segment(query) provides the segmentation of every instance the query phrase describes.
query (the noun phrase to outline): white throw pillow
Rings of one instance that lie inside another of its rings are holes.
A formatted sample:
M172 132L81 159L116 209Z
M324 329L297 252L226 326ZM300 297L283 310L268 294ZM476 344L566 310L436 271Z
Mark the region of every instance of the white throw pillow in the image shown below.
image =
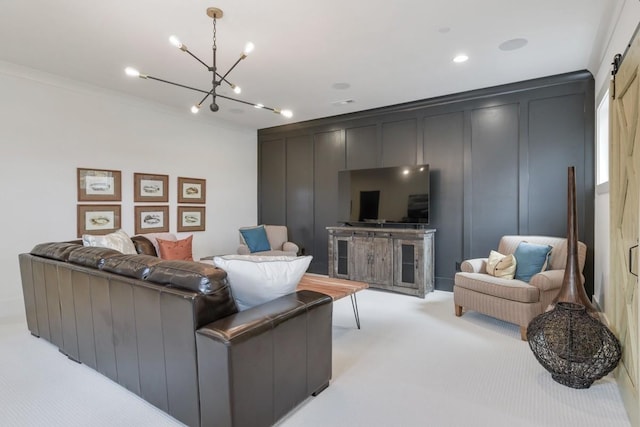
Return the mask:
M100 247L114 249L125 254L138 254L133 243L127 233L121 229L106 235L93 235L85 234L82 236L83 246Z
M287 294L294 292L299 282L312 260L312 256L290 257L284 256L227 255L214 257L214 265L226 271L233 296L240 311L253 307Z
M513 279L514 277L517 265L516 259L513 254L507 255L500 254L499 252L491 250L487 262L486 270L488 274L497 277L507 279Z

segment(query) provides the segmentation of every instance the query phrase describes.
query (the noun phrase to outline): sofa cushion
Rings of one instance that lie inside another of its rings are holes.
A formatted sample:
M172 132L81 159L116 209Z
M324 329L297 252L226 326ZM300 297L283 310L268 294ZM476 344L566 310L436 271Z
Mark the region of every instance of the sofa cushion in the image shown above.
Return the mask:
M90 247L100 247L114 249L125 254L138 254L133 243L127 233L120 229L112 233L104 235L96 235L84 234L82 237L83 245Z
M214 264L227 272L233 296L240 311L247 309L295 291L297 285L309 266L313 256L293 257L237 255L228 255L220 257L214 257Z
M163 261L160 258L148 255L123 255L125 254L115 256L105 259L102 270L121 275L142 280L146 279L152 266L153 266Z
M189 261L179 260L174 260L170 261L163 261L151 267L150 271L146 278L149 282L176 287L206 294L212 294L228 287L226 279L227 273L223 270L207 264Z
M175 241L170 241L157 238L158 245L160 250L160 258L167 260L174 260L193 261L192 250L192 243L193 235L192 235L184 239Z
M79 246L69 254L69 262L80 265L93 268L102 268L106 259L115 256L122 255L122 253L114 249L99 247L87 247Z
M506 279L513 279L516 271L516 260L514 255L504 255L492 250L487 260L486 269L487 274L497 277L500 277Z
M37 245L29 252L33 255L62 261L67 261L71 252L77 248L82 247L79 244L67 242L53 242L49 243L42 243Z
M146 237L142 235L136 235L131 237L132 243L133 243L137 253L140 254L149 255L153 256L158 257L158 253L153 243Z
M456 272L455 287L463 288L484 294L494 296L498 298L526 303L534 303L539 301L540 297L540 292L538 288L520 280L506 279L492 276L482 273L476 273Z
M256 227L241 228L240 232L243 238L251 253L263 251L269 251L271 248L264 225L261 225Z
M515 275L515 278L522 281L529 282L532 276L546 269L548 264L552 248L552 246L550 245L531 243L523 241L518 246L514 254L517 263Z

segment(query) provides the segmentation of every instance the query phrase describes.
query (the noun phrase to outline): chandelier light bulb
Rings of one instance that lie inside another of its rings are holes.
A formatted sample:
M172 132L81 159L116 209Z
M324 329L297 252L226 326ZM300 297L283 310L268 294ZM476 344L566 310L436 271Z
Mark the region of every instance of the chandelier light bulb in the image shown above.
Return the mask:
M191 111L193 114L197 114L199 112L200 108L200 106L198 105L194 105L191 107Z
M255 46L252 42L247 42L245 46L243 51L243 55L246 56L254 50Z
M232 86L234 93L239 94L243 91L242 90L239 86L233 85Z
M292 111L290 110L283 110L279 113L283 116L287 118L291 118L293 115Z
M170 43L174 46L178 48L182 48L182 44L176 35L171 35L169 38Z
M133 77L140 77L140 72L134 68L130 67L126 67L125 70L126 75Z

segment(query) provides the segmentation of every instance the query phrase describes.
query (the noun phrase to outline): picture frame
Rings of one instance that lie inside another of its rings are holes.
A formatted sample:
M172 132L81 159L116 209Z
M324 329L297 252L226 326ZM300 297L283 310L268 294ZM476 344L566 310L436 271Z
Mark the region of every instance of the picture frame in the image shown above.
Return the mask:
M134 202L143 202L166 203L169 201L168 194L168 175L139 173L134 173Z
M77 168L77 197L79 202L94 201L121 201L121 171L117 170L91 169L85 168Z
M80 237L84 234L99 235L103 235L111 233L121 228L121 205L87 205L79 204L77 207L77 237Z
M206 207L202 206L178 206L177 213L177 232L184 232L205 231L206 219Z
M140 234L162 232L169 232L169 208L167 205L159 206L143 206L134 206L135 226L135 234Z
M206 204L206 179L178 177L178 203Z

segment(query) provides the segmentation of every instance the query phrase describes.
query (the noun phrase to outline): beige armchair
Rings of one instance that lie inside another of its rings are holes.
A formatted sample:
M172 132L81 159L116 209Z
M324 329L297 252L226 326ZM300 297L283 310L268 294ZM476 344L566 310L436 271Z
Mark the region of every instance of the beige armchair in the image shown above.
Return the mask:
M565 238L538 236L502 236L497 251L505 255L513 254L521 241L538 244L544 244L553 246L547 270L534 275L528 283L520 280L494 277L486 273L486 258L481 258L466 260L461 265L461 272L456 273L454 281L454 294L455 316L461 316L464 310L473 310L520 326L521 340L526 340L527 326L534 317L543 312L557 295L563 280L566 262L567 244ZM584 267L587 246L579 241L578 246L579 266L581 273Z
M240 244L236 252L241 255L250 255L248 254L264 256L297 256L299 249L298 245L288 241L288 232L286 226L274 225L264 225L268 241L270 246L270 250L250 253L251 252L240 232L239 235ZM254 228L252 227L244 227L240 230Z

